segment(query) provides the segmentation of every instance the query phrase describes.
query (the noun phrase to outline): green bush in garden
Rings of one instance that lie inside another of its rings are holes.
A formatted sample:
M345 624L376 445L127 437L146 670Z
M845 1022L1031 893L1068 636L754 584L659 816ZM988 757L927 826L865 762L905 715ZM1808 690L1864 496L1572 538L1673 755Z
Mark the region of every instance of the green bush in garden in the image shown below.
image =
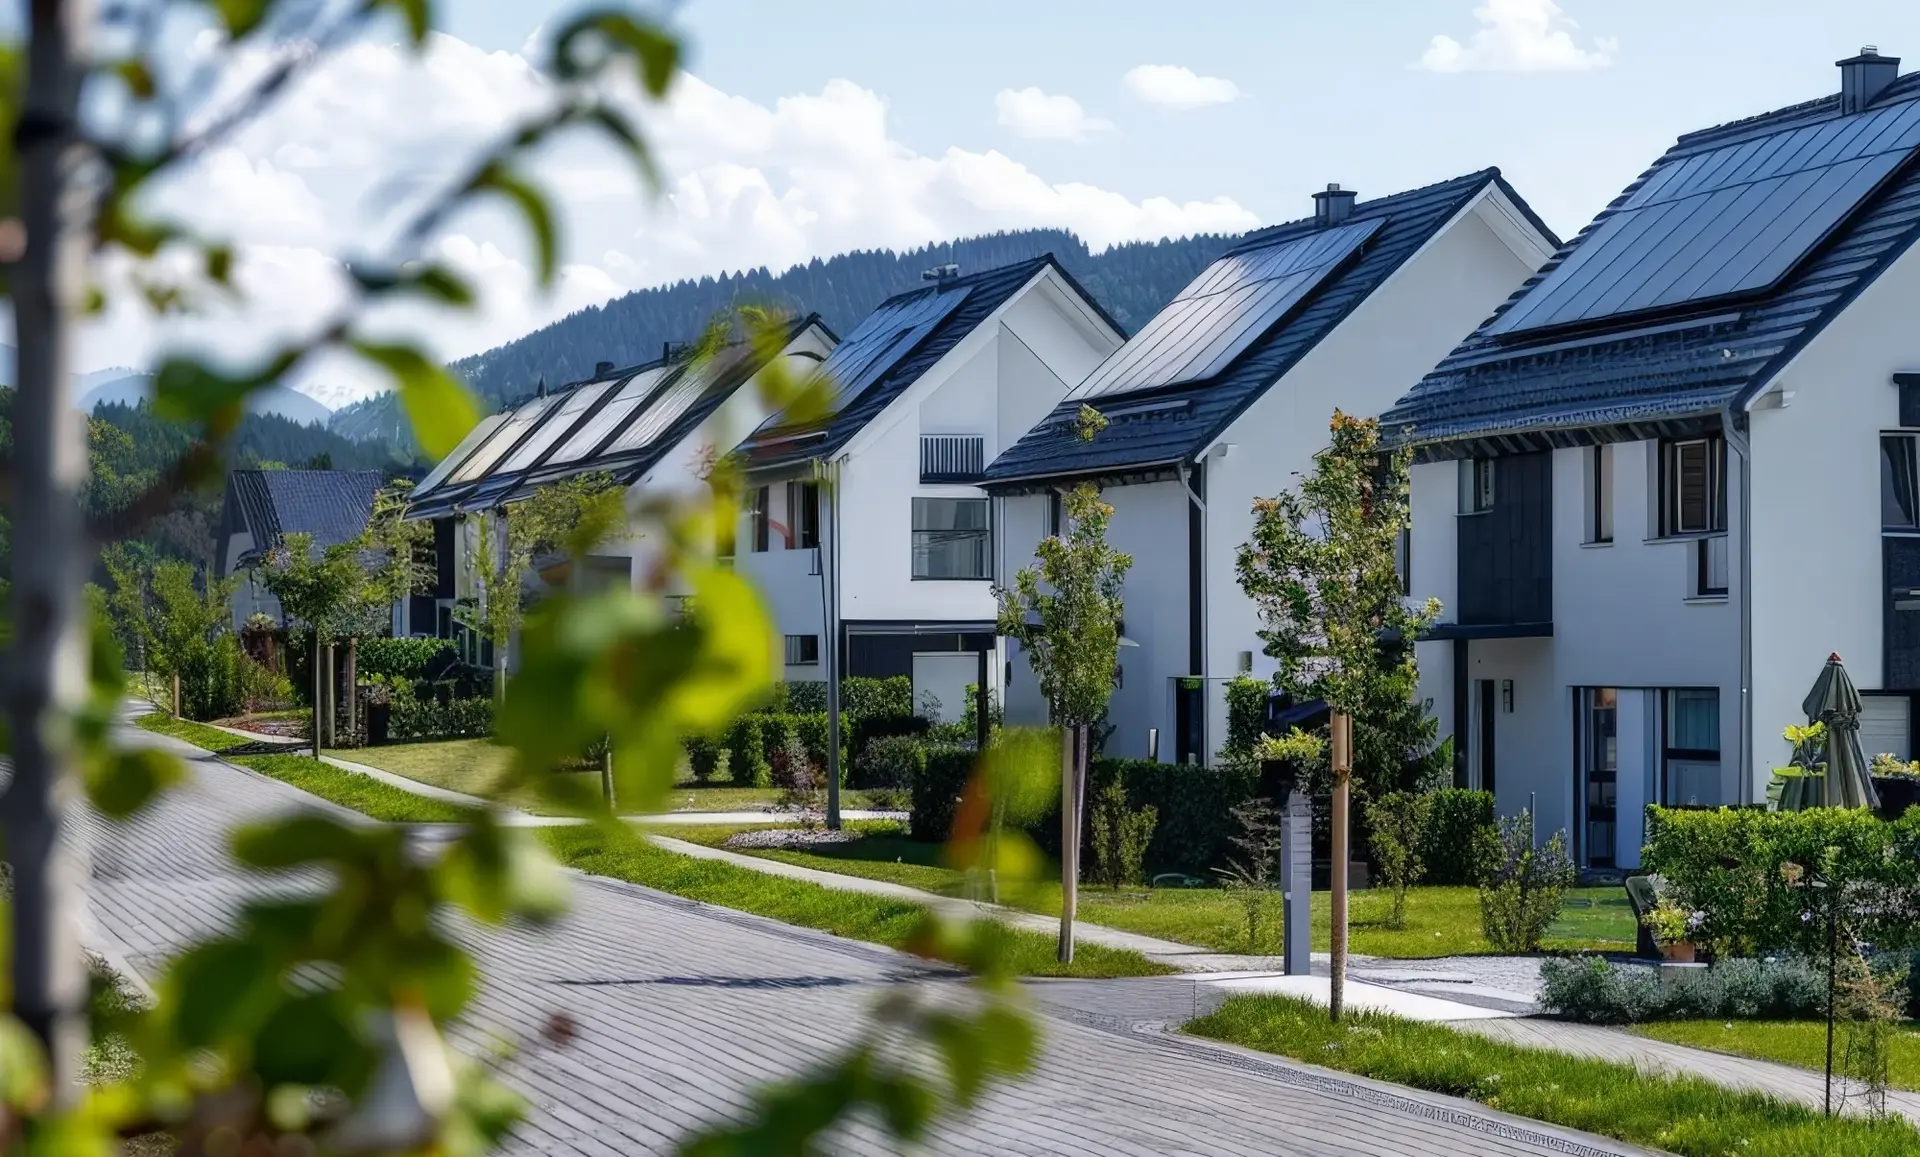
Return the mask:
M1542 962L1540 1007L1558 1018L1598 1024L1624 1024L1683 1019L1798 1019L1818 1017L1824 1013L1825 979L1824 970L1800 958L1726 960L1665 985L1653 967L1615 964L1600 956L1586 956Z
M1269 698L1275 688L1270 682L1242 674L1226 684L1227 722L1227 737L1220 754L1220 762L1224 764L1246 763L1254 760L1254 749L1264 733Z
M1405 928L1405 909L1408 890L1424 876L1425 866L1420 854L1431 813L1431 796L1416 793L1394 792L1378 797L1369 803L1366 813L1370 850L1381 881L1393 897L1388 926L1396 929Z
M931 842L945 841L951 834L959 803L976 762L976 753L970 749L936 747L925 751L925 761L911 786L910 837L916 840Z
M1091 880L1113 888L1143 882L1143 864L1147 848L1157 823L1157 810L1151 806L1137 809L1129 808L1125 788L1118 776L1109 779L1092 803L1089 830L1091 846Z
M366 637L358 641L356 660L359 676L379 675L409 680L421 678L429 665L442 654L451 652L455 649L451 640L383 637Z
M392 701L388 735L390 741L420 740L486 736L492 733L495 702L489 698L455 699L447 702L406 698Z
M915 736L900 735L881 737L870 741L854 763L854 786L864 789L910 789L926 771L927 751L921 740Z
M1425 866L1424 881L1432 885L1453 886L1474 885L1477 881L1477 867L1474 856L1478 832L1494 824L1494 798L1491 792L1448 788L1430 793L1430 812L1420 851L1420 858Z
M702 735L687 739L686 750L690 772L695 782L704 785L712 783L718 774L724 752L719 743Z
M1538 949L1547 929L1560 914L1566 890L1575 884L1578 875L1566 851L1564 832L1556 832L1543 844L1536 844L1532 815L1524 811L1517 816L1507 817L1479 833L1476 846L1480 875L1478 887L1484 937L1500 952L1530 952Z
M1855 934L1886 950L1920 942L1920 931L1906 915L1907 903L1892 902L1920 891L1920 815L1912 813L1891 824L1862 809L1816 808L1799 811L1767 811L1759 809L1680 810L1649 808L1649 838L1642 859L1644 869L1660 875L1677 903L1704 916L1700 938L1724 956L1796 948L1819 951L1820 921L1806 918L1816 902L1806 888L1793 885L1786 864L1814 869L1841 887L1873 893L1849 915Z
M912 680L905 675L882 679L853 677L843 679L841 685L841 711L844 716L859 717L914 714L916 709L913 699ZM817 710L825 711L824 698Z
M922 716L909 714L854 717L851 722L844 725L848 740L849 756L856 770L863 754L872 742L885 737L902 736L920 738L924 746L933 723Z
M728 754L729 779L736 786L769 786L771 782L771 767L768 761L764 742L760 716L748 715L738 718L728 729L723 742Z

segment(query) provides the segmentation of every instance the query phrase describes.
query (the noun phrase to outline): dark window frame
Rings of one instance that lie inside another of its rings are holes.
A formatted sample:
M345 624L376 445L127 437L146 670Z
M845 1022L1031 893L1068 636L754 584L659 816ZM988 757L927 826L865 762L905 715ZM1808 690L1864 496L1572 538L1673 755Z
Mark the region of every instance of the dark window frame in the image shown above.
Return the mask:
M1459 504L1459 514L1472 516L1487 513L1493 509L1497 501L1497 479L1496 460L1489 458L1462 459Z
M751 532L751 548L754 553L764 553L770 550L770 486L762 485L753 490L750 502Z
M1603 443L1592 448L1589 460L1588 480L1591 491L1588 507L1588 544L1611 544L1614 540L1614 514L1613 488L1617 467L1612 444Z
M789 666L805 666L818 665L820 662L819 635L786 635L784 639L785 655L785 663Z
M912 581L946 581L969 582L992 581L994 577L994 555L991 499L983 497L964 496L958 497L916 496L911 499L910 575ZM932 536L945 536L946 541L956 541L959 536L979 543L981 564L977 574L955 575L923 573L923 562L931 557L925 548L933 545ZM923 526L923 512L931 509L931 503L950 503L976 505L984 512L983 527L962 529Z
M1663 440L1660 444L1658 479L1659 531L1662 538L1688 537L1726 533L1727 527L1726 455L1724 438L1716 434L1702 437ZM1700 526L1683 525L1687 497L1683 489L1687 470L1682 467L1682 457L1691 447L1702 447L1704 459L1700 481L1704 489Z
M811 481L794 481L787 485L790 549L817 549L820 545L820 498L819 483Z
M1719 735L1722 729L1720 689L1713 687L1691 686L1660 688L1660 764L1657 802L1662 806L1675 806L1671 801L1671 782L1670 767L1674 760L1723 763L1724 738ZM1721 746L1711 750L1702 748L1680 748L1673 746L1673 717L1678 698L1683 693L1708 695L1714 705L1716 738L1720 738Z
M1920 447L1916 446L1917 436L1910 433L1883 432L1880 437L1881 459L1881 523L1883 532L1896 534L1920 532ZM1905 522L1888 521L1889 502L1896 508L1904 508ZM1894 447L1899 449L1899 462L1894 462ZM1903 497L1900 492L1903 483L1907 492Z

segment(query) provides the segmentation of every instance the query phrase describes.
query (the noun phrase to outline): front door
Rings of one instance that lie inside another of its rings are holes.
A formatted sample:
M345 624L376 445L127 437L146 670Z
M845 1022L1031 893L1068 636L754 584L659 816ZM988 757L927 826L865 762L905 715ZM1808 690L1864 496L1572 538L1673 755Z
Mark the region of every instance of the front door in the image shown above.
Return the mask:
M1496 683L1492 680L1476 680L1474 687L1474 733L1471 748L1472 781L1469 786L1482 791L1494 792L1496 783L1495 769L1497 700Z
M1619 691L1609 688L1589 688L1578 691L1581 756L1576 796L1582 813L1579 827L1580 845L1576 852L1589 867L1616 867L1619 770Z
M1204 736L1205 712L1204 685L1202 680L1190 678L1174 679L1175 761L1181 764L1203 764L1206 758Z

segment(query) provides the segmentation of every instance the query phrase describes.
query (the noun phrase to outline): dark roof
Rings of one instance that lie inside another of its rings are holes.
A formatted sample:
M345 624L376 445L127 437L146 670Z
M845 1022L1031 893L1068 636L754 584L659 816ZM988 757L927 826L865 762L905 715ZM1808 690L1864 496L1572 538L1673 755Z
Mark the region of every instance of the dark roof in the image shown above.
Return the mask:
M568 428L524 469L501 473L497 466L513 457L516 448L539 434L548 422L561 420L562 403L555 403L552 413L530 425L481 477L461 484L440 484L416 495L407 512L408 519L439 517L459 509L486 509L522 499L533 489L568 477L605 473L621 486L633 483L704 422L766 363L753 356L748 342L731 344L715 355L719 365L712 380L678 416L638 448L612 455L609 450L630 428L645 420L693 368L690 351L677 352L672 360L657 360L570 384L555 394L608 382L614 383L594 404L564 419ZM668 367L642 403L598 438L596 448L571 461L549 466L546 461L598 415L635 376ZM793 322L789 342L815 327L837 340L816 314ZM453 452L462 457L472 454L481 442L472 439Z
M1192 460L1253 402L1282 377L1412 255L1489 186L1496 185L1546 238L1557 240L1495 168L1487 169L1431 186L1357 204L1340 224L1385 221L1358 258L1333 274L1227 367L1211 378L1167 388L1103 396L1092 401L1110 423L1092 442L1080 441L1073 427L1081 402L1071 397L994 461L986 473L989 488L1017 489L1021 483L1054 478L1134 475ZM1248 234L1228 255L1299 239L1327 226L1308 218Z
M965 288L968 296L957 308L916 345L897 351L893 365L841 409L808 426L782 426L773 420L738 447L749 470L780 468L834 453L1043 270L1050 267L1082 297L1115 332L1124 335L1125 331L1050 253L1034 259L952 279L888 299L876 309L899 304L918 297Z
M1524 331L1498 338L1487 334L1492 318L1384 415L1384 421L1437 457L1468 452L1472 444L1537 447L1575 440L1568 432L1613 427L1652 430L1703 420L1749 400L1920 235L1920 172L1909 161L1780 282L1751 298L1653 316L1614 319L1576 330ZM1655 173L1703 150L1756 141L1842 117L1839 94L1686 135L1503 305L1496 320L1564 262ZM1876 110L1920 96L1920 73L1893 82L1869 107ZM1671 256L1655 250L1652 261Z
M355 540L365 529L384 478L376 471L353 472L291 469L243 469L230 472L222 524L226 536L244 530L252 536L252 556L278 547L286 535L298 533L311 534L315 548L326 548Z

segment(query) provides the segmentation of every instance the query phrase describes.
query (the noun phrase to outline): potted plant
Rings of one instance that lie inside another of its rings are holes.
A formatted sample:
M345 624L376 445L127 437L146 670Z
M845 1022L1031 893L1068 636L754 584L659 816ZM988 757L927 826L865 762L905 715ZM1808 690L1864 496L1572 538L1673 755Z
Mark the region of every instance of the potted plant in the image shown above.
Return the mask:
M1696 955L1693 938L1703 921L1703 914L1689 911L1670 899L1663 899L1646 914L1644 921L1658 943L1666 960L1679 963L1693 963Z
M392 701L394 694L394 684L385 676L377 673L370 676L367 683L362 685L366 742L370 745L385 744L389 739Z
M1880 815L1890 821L1899 819L1911 806L1920 805L1920 761L1904 762L1887 752L1873 756L1870 769L1875 789L1881 802Z

